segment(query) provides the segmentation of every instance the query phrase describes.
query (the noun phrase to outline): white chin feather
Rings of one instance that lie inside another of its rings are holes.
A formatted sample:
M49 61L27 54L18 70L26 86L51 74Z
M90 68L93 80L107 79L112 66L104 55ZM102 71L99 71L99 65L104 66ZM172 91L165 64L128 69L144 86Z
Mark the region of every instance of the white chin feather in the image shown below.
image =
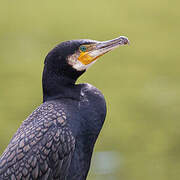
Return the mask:
M75 69L78 71L82 71L87 69L93 64L97 61L96 60L87 65L85 65L78 60L79 54L77 53L78 54L74 54L70 56L67 58L68 64L69 64Z

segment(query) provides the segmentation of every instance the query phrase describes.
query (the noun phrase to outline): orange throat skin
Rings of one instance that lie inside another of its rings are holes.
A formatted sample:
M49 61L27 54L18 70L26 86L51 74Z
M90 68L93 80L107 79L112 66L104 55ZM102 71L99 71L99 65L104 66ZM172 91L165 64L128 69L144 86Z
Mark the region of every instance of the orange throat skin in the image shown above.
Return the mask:
M82 64L87 65L91 63L101 56L105 54L105 53L102 54L98 56L94 57L90 56L88 52L81 52L78 58L78 59Z
M91 63L93 61L94 61L93 57L92 57L87 53L89 52L81 52L79 57L78 58L78 59L82 64L87 65Z

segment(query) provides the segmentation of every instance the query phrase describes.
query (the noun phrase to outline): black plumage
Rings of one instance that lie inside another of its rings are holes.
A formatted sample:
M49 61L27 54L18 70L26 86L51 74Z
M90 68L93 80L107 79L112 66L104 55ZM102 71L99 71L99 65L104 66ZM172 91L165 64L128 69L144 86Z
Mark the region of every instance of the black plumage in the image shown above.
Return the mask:
M75 40L62 43L53 49L47 56L45 60L45 64L43 74L43 102L22 124L12 139L4 152L0 158L0 180L68 180L84 180L86 179L89 168L94 145L104 122L106 114L106 104L103 96L99 90L91 85L87 84L75 84L78 77L86 71L86 66L82 63L77 62L82 66L80 70L73 67L72 63L76 63L77 57L70 63L68 59L72 55L80 55L79 47L84 44L89 47L97 45L101 42L89 40Z

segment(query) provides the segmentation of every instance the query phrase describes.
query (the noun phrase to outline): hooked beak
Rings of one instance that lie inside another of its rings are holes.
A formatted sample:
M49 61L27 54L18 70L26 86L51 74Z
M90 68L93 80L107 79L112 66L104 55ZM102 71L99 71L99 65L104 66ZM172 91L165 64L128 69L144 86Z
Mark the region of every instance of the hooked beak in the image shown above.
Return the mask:
M127 37L121 36L120 37L110 40L101 42L96 45L96 49L101 51L101 50L105 51L109 51L114 49L120 46L124 45L129 44L129 41Z
M129 42L128 38L124 36L120 36L120 37L110 40L106 41L102 41L102 42L97 41L96 43L89 45L89 47L88 47L86 52L81 53L78 59L84 64L87 65L94 61L101 56L110 51L120 46L126 45L130 43Z

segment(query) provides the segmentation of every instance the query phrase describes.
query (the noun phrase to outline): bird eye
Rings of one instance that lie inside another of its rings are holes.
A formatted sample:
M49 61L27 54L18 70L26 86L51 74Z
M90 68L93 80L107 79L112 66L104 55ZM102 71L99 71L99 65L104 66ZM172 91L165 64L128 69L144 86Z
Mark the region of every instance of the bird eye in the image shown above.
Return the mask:
M81 46L80 49L83 53L84 52L88 49L84 46Z

